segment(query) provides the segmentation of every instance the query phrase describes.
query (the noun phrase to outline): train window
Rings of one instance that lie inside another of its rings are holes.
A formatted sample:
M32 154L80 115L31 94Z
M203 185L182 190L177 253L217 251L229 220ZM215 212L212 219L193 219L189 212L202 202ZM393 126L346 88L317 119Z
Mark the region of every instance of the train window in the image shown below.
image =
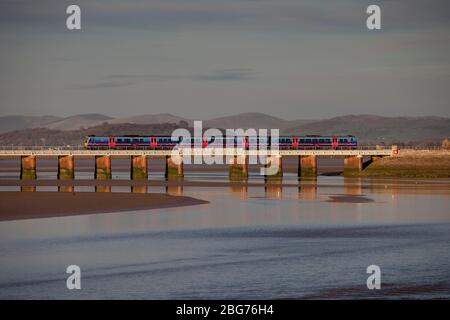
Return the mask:
M307 143L311 143L311 139L306 139L305 142Z
M343 139L343 142L346 143L349 141L347 139Z
M343 143L343 139L339 139L339 143Z
M324 139L319 139L319 143L324 143Z
M131 140L127 138L123 139L125 140L125 143L129 143L130 141Z
M304 143L304 139L299 139L299 143Z
M313 143L317 143L318 139L313 139L312 141Z

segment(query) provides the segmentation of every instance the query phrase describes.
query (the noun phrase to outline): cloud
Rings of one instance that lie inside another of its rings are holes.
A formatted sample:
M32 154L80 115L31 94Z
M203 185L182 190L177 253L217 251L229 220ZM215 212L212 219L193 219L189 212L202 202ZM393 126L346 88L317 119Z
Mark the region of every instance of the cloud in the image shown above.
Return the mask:
M188 76L190 79L195 80L219 81L244 80L248 80L253 78L255 74L254 70L247 68L235 68L233 69L227 69L215 70L207 74L197 74Z
M173 80L213 81L237 81L253 79L256 73L252 68L231 68L229 69L219 69L204 73L198 73L182 75L154 75L132 74L116 74L105 76L99 83L85 84L79 84L72 86L72 88L79 89L94 89L109 88L130 86L135 84L153 82L157 82Z

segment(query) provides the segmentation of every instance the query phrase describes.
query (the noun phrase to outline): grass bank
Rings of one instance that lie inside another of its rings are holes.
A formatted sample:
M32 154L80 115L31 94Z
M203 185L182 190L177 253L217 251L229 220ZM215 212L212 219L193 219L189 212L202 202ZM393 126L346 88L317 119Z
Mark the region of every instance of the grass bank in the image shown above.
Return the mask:
M378 159L369 164L359 175L365 176L388 177L422 178L450 178L450 151L440 150L400 150L398 157L386 157Z

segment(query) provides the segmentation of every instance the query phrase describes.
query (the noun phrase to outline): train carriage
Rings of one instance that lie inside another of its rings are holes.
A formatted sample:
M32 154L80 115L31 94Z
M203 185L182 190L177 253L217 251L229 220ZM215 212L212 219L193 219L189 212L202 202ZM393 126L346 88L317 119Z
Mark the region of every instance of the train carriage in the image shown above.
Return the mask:
M158 150L173 149L176 145L183 144L186 146L206 148L210 145L227 147L238 147L248 149L264 149L277 146L280 150L299 149L331 149L356 148L358 144L357 138L351 135L343 136L322 136L318 135L294 136L281 136L277 137L255 136L215 137L191 138L186 141L182 141L181 138L177 138L169 136L138 136L129 135L125 136L87 136L84 142L85 149L151 149Z

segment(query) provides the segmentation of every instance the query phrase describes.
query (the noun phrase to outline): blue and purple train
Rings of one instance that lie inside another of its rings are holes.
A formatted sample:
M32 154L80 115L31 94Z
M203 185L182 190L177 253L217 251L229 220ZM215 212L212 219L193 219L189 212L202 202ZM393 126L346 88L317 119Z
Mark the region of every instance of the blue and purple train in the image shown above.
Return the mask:
M248 136L197 138L194 137L182 143L186 145L206 147L211 144L217 145L241 147L248 149L251 146L264 146L264 148L268 148L278 140L278 145L280 150L299 149L324 149L355 148L359 145L357 139L354 135L340 136L329 136L307 135L305 136L279 136L278 138L270 137L254 137ZM91 136L86 137L83 145L87 149L147 149L160 150L171 149L181 142L181 138L173 138L170 136L139 136L135 135L115 136Z

